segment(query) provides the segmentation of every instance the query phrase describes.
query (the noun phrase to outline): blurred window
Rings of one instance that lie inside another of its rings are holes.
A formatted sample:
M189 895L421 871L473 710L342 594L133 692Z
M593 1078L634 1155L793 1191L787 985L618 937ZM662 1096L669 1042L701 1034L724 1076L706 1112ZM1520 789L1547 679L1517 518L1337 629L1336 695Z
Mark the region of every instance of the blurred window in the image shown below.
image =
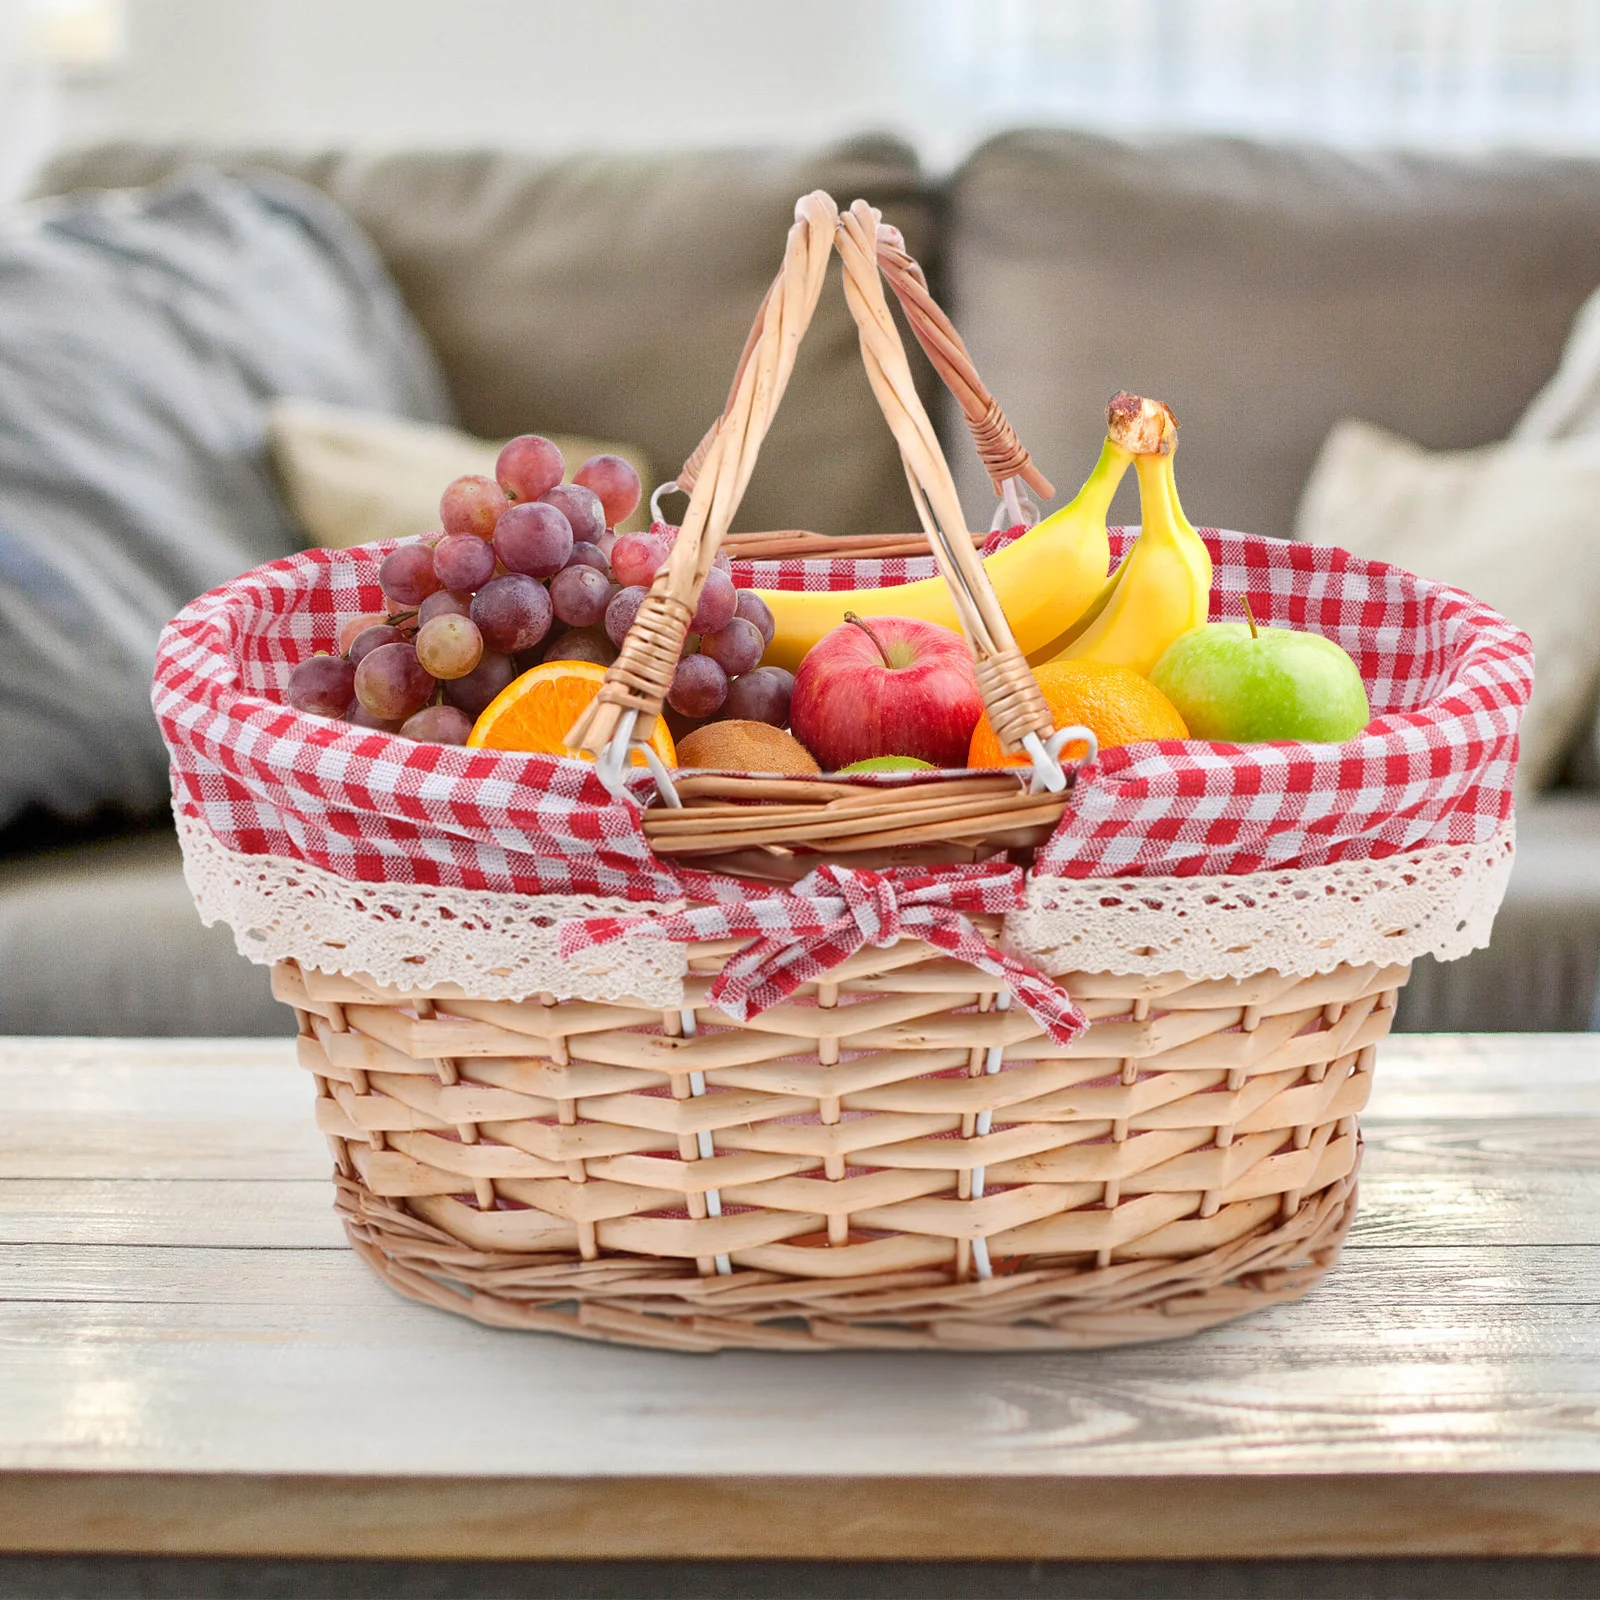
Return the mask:
M1513 144L1578 150L1600 148L1600 0L1118 0L920 0L918 28L941 99L966 121L965 136L1032 119L1128 130L1201 130L1355 145L1405 144L1458 149Z

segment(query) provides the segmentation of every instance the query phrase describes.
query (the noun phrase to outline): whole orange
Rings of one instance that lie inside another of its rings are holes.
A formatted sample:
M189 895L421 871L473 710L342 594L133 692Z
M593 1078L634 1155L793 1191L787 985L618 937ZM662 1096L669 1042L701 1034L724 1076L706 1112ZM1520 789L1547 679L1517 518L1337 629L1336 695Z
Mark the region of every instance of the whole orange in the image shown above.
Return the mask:
M1126 667L1090 660L1048 662L1032 669L1058 728L1082 725L1094 731L1102 749L1146 740L1185 739L1190 735L1178 710L1150 680ZM968 762L974 768L1027 765L1029 758L1021 754L1004 757L986 712L974 728ZM1068 745L1062 753L1065 759L1081 757L1084 747Z

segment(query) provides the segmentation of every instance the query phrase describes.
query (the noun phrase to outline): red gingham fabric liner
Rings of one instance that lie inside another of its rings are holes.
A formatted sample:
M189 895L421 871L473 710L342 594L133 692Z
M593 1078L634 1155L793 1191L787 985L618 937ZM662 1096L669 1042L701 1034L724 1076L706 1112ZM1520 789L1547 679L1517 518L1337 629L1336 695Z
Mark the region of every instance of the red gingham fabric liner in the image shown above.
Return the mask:
M708 991L709 1003L740 1021L767 1009L840 964L866 944L889 949L903 936L919 938L965 963L1005 979L1012 993L1058 1043L1067 1043L1088 1024L1086 1016L1063 988L991 945L967 918L966 912L1001 914L1021 907L1025 877L1020 869L993 862L930 871L913 869L867 870L827 863L786 890L751 888L730 899L717 875L688 871L682 874L689 894L705 903L669 916L576 919L560 924L561 954L569 959L632 933L681 943L749 936L753 943L728 960Z
M1384 856L1433 844L1486 841L1511 813L1517 725L1532 684L1532 650L1526 637L1470 595L1337 550L1202 529L1216 564L1211 615L1237 617L1245 593L1261 621L1324 632L1352 653L1366 682L1376 718L1364 734L1342 745L1147 743L1108 751L1081 776L1063 824L1038 856L1035 871L1060 876L1230 874ZM520 893L596 894L662 902L681 897L687 876L652 856L632 809L610 797L582 761L418 744L295 713L279 700L291 666L317 648L332 648L342 618L382 607L375 573L387 546L305 553L258 568L192 602L162 634L152 700L173 757L174 804L235 852L300 859L362 883L405 882ZM832 587L856 578L903 582L932 570L927 558L903 561L736 563L736 582L786 588ZM1115 529L1119 553L1130 535Z

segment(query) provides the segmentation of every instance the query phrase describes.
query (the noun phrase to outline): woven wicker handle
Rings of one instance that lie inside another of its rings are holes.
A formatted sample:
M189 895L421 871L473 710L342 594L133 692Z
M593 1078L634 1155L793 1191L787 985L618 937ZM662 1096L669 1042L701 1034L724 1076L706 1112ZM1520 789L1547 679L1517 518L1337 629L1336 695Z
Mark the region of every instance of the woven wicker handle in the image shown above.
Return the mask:
M998 497L1007 479L1019 478L1044 500L1054 499L1055 488L1037 467L996 400L981 379L969 351L951 321L932 296L920 264L907 254L900 229L879 221L876 239L877 264L895 293L915 337L960 406L978 452ZM741 355L723 414L716 418L675 477L675 487L688 495L693 492L713 440L733 406L746 365L761 336L770 293L759 309Z
M641 719L649 725L660 712L702 586L734 515L793 367L796 350L820 295L831 246L841 255L847 301L858 326L863 357L875 395L899 445L915 504L973 654L978 687L1003 750L1027 750L1034 762L1036 782L1057 790L1067 782L1055 757L1062 741L970 540L947 461L915 387L901 341L885 300L878 262L879 213L860 200L841 218L831 198L819 190L800 201L782 267L761 309L753 342L747 349L732 402L710 440L677 542L647 595L595 701L567 736L568 745L595 753L608 786L620 790L626 753Z

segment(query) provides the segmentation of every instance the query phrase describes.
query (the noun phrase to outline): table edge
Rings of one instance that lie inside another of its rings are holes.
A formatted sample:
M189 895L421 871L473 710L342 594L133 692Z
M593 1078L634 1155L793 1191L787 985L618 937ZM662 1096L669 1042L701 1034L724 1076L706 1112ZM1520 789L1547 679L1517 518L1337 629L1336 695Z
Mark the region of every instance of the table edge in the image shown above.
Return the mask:
M0 1473L0 1553L485 1559L596 1558L1027 1559L1190 1559L1250 1557L1600 1555L1600 1471L1079 1477L637 1477L573 1478L351 1477L257 1474L13 1471Z

